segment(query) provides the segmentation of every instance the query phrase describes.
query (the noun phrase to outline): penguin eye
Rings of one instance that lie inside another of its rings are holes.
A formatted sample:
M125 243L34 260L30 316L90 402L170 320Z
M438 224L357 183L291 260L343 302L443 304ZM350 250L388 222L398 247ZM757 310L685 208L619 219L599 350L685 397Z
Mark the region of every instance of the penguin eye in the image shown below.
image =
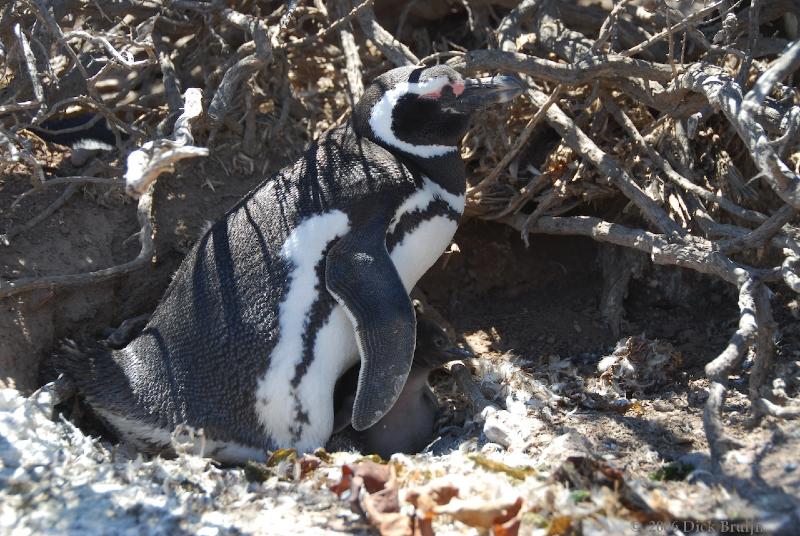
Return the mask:
M428 99L438 99L444 96L454 97L459 95L463 92L465 87L463 82L456 82L451 84L445 84L441 89L420 95L421 98Z
M439 337L434 340L434 343L437 348L441 348L445 346L445 341L444 339Z

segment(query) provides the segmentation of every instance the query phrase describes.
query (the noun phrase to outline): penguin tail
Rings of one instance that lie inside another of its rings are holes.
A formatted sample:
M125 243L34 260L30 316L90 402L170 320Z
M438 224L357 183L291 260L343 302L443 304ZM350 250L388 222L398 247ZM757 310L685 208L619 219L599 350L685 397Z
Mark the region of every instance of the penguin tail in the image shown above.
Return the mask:
M52 367L74 385L79 395L89 406L112 410L133 402L133 396L129 382L114 355L118 350L113 349L103 342L93 341L84 341L78 342L65 338L53 358Z

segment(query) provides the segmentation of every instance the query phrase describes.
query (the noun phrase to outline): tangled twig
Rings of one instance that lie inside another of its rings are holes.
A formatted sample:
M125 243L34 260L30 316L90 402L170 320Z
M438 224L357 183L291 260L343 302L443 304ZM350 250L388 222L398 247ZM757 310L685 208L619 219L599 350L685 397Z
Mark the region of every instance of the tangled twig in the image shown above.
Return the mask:
M202 92L196 88L189 88L184 95L184 110L181 116L177 119L172 140L164 139L156 140L145 143L141 148L131 153L128 157L125 177L127 194L137 197L147 190L160 174L173 171L176 162L188 158L194 158L208 155L208 149L191 145L193 138L191 131L191 123L202 114Z

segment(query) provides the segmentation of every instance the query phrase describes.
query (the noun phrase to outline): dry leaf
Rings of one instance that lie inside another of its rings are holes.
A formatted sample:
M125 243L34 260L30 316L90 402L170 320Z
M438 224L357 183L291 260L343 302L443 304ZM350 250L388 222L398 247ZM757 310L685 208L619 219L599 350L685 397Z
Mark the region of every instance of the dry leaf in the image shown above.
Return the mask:
M493 536L517 536L520 528L522 516L520 512L514 517L502 524L495 524L493 527Z
M354 472L350 465L342 465L342 475L339 481L328 486L330 490L334 493L339 497L346 491L351 488L352 481L352 477Z
M575 456L567 458L557 470L553 472L552 478L575 490L589 490L598 486L605 486L615 491L619 496L620 503L628 509L636 519L643 522L650 521L661 521L670 519L669 512L659 509L652 508L643 497L626 483L621 471L600 460L588 457Z
M552 519L548 529L547 536L563 536L572 533L572 519L568 516L557 516Z
M383 465L369 460L365 460L351 465L355 476L362 478L364 482L364 486L368 493L374 493L383 489L389 481L393 478L394 472L392 467L388 465Z
M407 515L400 513L396 511L392 512L381 511L381 504L374 500L375 495L367 495L363 501L363 506L367 517L371 524L376 527L381 536L414 536L413 523L413 519Z
M572 489L581 489L588 490L595 486L605 486L615 490L621 489L625 483L621 471L612 467L605 462L594 458L581 456L573 456L566 459L552 474L553 479L567 485Z
M342 479L329 488L340 496L349 489L349 501L353 510L362 513L379 532L383 536L414 536L413 518L399 513L400 508L396 474L394 467L390 465L382 465L369 460L365 460L354 464L347 464L342 467ZM361 489L367 492L361 499Z
M527 466L521 466L515 467L496 460L494 460L482 454L475 453L469 455L469 459L473 461L477 465L485 469L495 472L501 472L518 479L523 480L529 476L535 475L538 472L533 467Z
M434 483L426 486L417 488L410 490L406 493L405 500L415 507L415 516L416 522L415 527L414 536L434 536L434 532L432 526L435 506L447 504L453 498L458 496L459 492L458 488L448 483Z
M418 509L422 509L433 510L434 505L446 505L449 501L460 494L458 488L451 484L445 483L440 483L412 489L407 492L405 497L406 501Z
M298 460L300 466L300 470L301 476L304 476L316 469L320 466L322 460L316 456L307 454Z
M516 516L520 510L523 502L521 498L517 498L514 502L506 500L486 501L482 499L454 500L445 505L439 506L434 509L434 514L446 514L461 522L473 527L488 528L502 524Z
M295 449L291 448L286 448L274 451L269 457L266 462L266 466L272 467L285 460L292 460L296 459L297 453Z

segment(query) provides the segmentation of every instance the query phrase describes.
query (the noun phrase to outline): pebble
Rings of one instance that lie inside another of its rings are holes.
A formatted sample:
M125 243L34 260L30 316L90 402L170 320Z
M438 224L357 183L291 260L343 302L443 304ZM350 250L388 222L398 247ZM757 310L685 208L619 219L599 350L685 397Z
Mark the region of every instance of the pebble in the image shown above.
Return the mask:
M668 402L663 400L655 400L652 405L655 410L661 412L669 412L673 410L674 406Z
M506 448L511 447L513 430L511 428L498 414L500 411L491 414L486 419L483 430L484 434L489 441ZM502 410L502 413L509 413Z
M696 391L690 392L687 398L689 404L694 405L701 405L705 403L709 397L709 393L707 389L701 388Z
M498 453L505 450L503 446L499 444L491 442L488 442L481 447L481 453L485 454L489 454Z
M575 431L571 431L553 439L550 443L540 454L537 462L551 466L558 466L565 460L570 457L591 457L592 448L589 439Z

